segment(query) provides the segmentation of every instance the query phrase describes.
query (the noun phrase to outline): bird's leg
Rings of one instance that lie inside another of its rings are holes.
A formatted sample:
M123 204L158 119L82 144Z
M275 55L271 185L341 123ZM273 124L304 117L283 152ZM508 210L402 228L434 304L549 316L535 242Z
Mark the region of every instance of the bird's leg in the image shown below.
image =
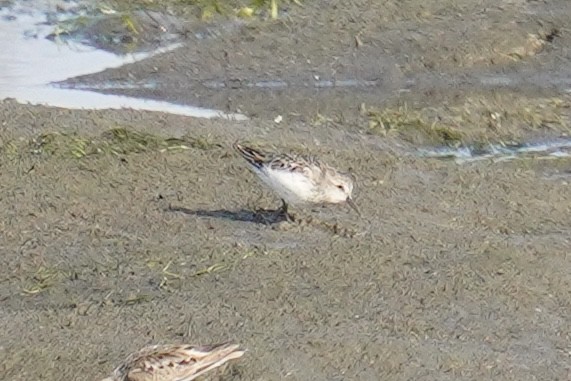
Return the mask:
M281 211L285 216L286 220L289 222L293 222L293 219L288 212L288 206L287 202L283 199L282 200L281 199L282 203Z

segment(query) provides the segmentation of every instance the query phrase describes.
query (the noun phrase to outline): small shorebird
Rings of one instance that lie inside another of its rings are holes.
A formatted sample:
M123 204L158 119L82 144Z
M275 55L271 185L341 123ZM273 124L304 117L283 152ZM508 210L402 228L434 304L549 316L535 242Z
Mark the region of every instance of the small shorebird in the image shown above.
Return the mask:
M228 361L239 358L243 355L244 351L239 349L239 345L231 344L220 344L209 346L176 345L150 346L132 354L118 367L114 371L112 376L101 381L191 381L211 370L222 365Z
M296 205L329 203L336 204L345 202L361 216L359 210L352 199L354 180L350 175L340 172L315 158L294 155L280 154L267 154L249 147L234 143L234 147L250 165L250 167L262 181L278 194L282 200L282 211L288 220L292 220L287 210L290 203Z

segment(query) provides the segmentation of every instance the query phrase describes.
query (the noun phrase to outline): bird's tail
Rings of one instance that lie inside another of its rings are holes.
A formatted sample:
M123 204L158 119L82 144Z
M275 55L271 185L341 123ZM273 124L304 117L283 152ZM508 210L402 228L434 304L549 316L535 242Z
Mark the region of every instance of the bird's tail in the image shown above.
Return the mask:
M250 147L244 146L236 142L232 145L241 155L242 157L252 165L257 168L261 168L263 166L267 159L266 155L262 152L257 150Z
M193 355L195 356L197 361L191 374L186 377L178 378L182 381L193 380L207 372L224 364L229 361L240 358L245 352L244 350L240 349L239 345L227 343L212 346L196 347L192 348Z

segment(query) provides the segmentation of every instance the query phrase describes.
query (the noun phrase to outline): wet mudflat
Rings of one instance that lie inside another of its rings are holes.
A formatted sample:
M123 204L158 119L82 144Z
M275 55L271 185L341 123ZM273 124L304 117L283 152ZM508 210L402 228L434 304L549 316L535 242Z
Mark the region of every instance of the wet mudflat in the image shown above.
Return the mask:
M23 105L8 99L0 103L0 232L0 333L0 372L6 380L103 379L126 354L150 343L239 341L249 351L221 377L227 380L472 380L565 380L570 376L571 288L571 161L564 150L555 156L531 153L506 160L499 157L461 163L420 155L420 148L502 145L535 140L568 138L570 101L564 82L569 53L563 14L569 6L563 1L542 5L525 2L460 2L447 6L440 2L317 2L297 6L284 3L280 21L254 21L204 42L191 32L180 49L136 63L67 82L108 83L120 78L153 79L158 88L97 90L245 113L250 121L211 120L133 110L87 111ZM309 152L342 169L351 169L359 179L356 199L364 215L360 220L347 206L293 210L300 223L276 222L271 213L281 204L247 169L230 147L237 138L275 150ZM377 86L314 87L316 80L378 80ZM280 80L289 85L281 89L246 86L266 80ZM499 87L480 79L498 77L515 79ZM173 10L178 17L202 25L194 14ZM555 87L540 74L562 79ZM223 82L225 87L199 86L206 83Z

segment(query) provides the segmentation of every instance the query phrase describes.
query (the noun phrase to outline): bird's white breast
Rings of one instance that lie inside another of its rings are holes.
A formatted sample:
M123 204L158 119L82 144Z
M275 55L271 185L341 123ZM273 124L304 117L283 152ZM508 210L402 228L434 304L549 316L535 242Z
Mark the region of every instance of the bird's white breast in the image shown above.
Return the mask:
M287 202L293 204L298 204L312 201L315 196L315 184L302 172L294 172L287 170L272 169L268 167L265 167L258 172L260 178Z

